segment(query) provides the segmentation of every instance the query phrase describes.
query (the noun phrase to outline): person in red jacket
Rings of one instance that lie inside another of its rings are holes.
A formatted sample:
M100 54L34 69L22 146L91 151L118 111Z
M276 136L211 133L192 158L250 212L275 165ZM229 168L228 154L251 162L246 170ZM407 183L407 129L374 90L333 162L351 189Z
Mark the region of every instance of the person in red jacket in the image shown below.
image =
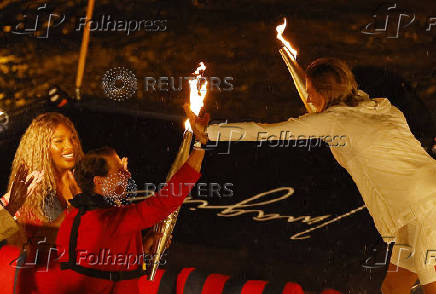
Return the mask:
M70 202L73 208L67 212L66 217L59 230L56 242L59 256L48 272L37 273L38 292L44 293L138 293L138 279L145 274L143 270L144 256L142 241L141 230L152 226L162 220L181 205L188 194L199 178L201 166L205 150L196 147L191 153L187 161L162 189L152 197L138 203L114 208L109 198L124 192L130 174L121 160L113 149L107 147L92 151L85 155L76 167L74 175L83 193L75 196ZM205 138L202 133L195 137Z

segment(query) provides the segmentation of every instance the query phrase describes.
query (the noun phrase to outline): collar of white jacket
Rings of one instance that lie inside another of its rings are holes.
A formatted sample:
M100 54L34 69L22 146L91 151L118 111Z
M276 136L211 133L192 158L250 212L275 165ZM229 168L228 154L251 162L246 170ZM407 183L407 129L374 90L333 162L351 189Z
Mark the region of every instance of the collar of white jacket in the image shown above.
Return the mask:
M382 113L390 110L391 106L392 106L390 102L387 98L370 98L368 94L362 90L359 89L356 95L356 99L360 101L358 105L353 107L348 106L344 104L340 104L329 107L330 110L335 111L356 111L368 113Z

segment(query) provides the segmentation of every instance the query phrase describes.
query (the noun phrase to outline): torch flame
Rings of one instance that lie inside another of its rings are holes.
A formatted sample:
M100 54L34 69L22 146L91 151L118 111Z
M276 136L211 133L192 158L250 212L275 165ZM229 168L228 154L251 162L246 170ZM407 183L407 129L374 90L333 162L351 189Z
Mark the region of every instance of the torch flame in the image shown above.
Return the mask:
M194 79L189 80L190 92L190 107L191 111L198 115L200 111L204 104L204 99L207 93L207 81L201 76L206 69L206 67L202 61L199 66L194 73L195 77ZM185 130L192 131L191 124L190 126L189 120L185 120Z
M277 39L278 39L283 43L284 47L285 50L290 57L295 61L297 56L297 52L286 39L284 39L283 35L282 35L287 25L286 18L284 18L284 23L276 27L277 35Z

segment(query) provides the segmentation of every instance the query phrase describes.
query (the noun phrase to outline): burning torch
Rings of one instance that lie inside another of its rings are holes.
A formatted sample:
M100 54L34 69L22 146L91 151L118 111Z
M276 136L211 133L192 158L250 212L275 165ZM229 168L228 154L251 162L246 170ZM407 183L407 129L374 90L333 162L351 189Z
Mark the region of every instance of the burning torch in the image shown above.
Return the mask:
M276 27L277 34L277 38L282 42L283 46L279 51L293 79L296 88L302 101L304 104L308 112L313 112L312 106L307 103L307 97L308 97L305 85L305 73L299 65L296 59L298 53L287 40L283 37L283 33L287 25L286 18L284 18L284 23Z
M160 261L162 255L166 248L166 244L171 237L172 232L176 223L180 208L178 208L165 219L153 227L154 232L159 233L160 237L157 241L157 243L152 250L152 262L149 275L148 276L148 280L154 280ZM190 110L197 115L199 115L200 111L204 104L204 99L207 93L207 81L201 77L206 68L206 67L202 61L194 73L195 79L189 80L190 92ZM185 122L185 131L183 136L183 140L180 146L176 157L168 173L166 180L168 182L187 160L189 155L189 152L193 134L192 128L188 119Z

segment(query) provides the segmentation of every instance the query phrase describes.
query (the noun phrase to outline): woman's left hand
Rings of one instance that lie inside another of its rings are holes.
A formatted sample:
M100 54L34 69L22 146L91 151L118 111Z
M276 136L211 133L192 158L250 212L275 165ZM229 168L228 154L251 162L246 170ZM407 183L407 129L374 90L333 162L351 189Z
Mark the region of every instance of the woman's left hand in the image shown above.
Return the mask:
M5 207L13 217L18 210L19 210L26 200L28 196L32 194L36 188L36 186L42 179L41 175L37 172L32 172L29 176L27 168L23 165L20 165L14 178L9 194L9 204Z

